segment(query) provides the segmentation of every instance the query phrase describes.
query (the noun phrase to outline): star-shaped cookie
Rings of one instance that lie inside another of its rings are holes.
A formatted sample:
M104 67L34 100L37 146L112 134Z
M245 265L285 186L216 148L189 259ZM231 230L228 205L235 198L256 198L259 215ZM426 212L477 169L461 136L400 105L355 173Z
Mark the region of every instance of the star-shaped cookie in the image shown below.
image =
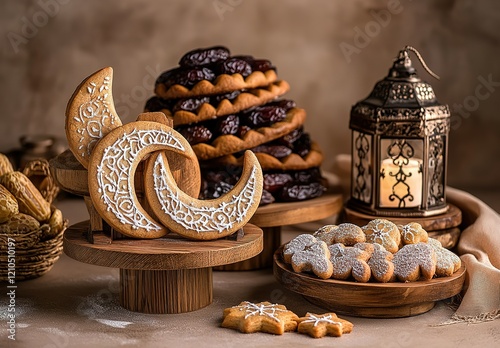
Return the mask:
M235 329L245 333L264 332L274 334L281 335L285 332L296 330L298 316L283 305L267 302L254 303L245 301L236 306L224 309L222 327Z
M302 317L297 320L298 324L298 333L308 334L310 337L319 338L326 336L330 336L339 337L346 333L350 333L353 328L353 324L346 320L337 317L336 313L327 313L319 315L312 313L307 313L305 317Z

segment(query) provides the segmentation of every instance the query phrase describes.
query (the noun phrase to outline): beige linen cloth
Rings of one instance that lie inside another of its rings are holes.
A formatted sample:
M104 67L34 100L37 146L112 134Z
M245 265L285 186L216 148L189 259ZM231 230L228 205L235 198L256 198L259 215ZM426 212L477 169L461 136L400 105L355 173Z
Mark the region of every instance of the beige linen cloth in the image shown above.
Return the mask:
M476 197L463 191L447 187L447 201L455 205L461 209L463 216L463 226L467 226L462 231L457 247L457 251L467 270L462 299L455 313L449 321L442 325L465 322L476 323L500 319L500 215ZM351 158L348 154L337 156L333 175L327 173L325 175L333 186L340 186L345 198L348 197L350 178Z

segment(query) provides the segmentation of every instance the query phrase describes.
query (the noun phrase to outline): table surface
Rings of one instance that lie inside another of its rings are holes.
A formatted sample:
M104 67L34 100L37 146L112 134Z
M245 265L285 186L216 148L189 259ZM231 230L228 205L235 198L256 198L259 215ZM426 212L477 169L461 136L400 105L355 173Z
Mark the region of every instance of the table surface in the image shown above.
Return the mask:
M296 333L289 333L279 336L261 333L245 334L220 327L223 309L240 303L245 300L256 302L267 301L283 304L300 316L308 312L321 313L326 311L309 303L301 296L285 289L276 281L270 269L244 272L214 272L214 299L212 305L192 313L165 315L153 315L131 312L119 307L119 270L79 263L63 254L51 271L40 278L17 283L16 298L16 341L7 339L7 309L5 296L1 296L0 310L1 326L0 347L119 347L192 347L201 345L205 347L267 347L271 346L310 347L334 346L339 347L414 347L418 346L437 347L489 347L498 346L500 339L500 321L495 321L478 324L458 324L446 326L435 326L448 320L453 312L446 301L439 302L431 311L415 317L396 319L375 319L344 317L354 323L354 331L339 338L327 337L318 340ZM57 204L72 224L89 218L82 199L66 199ZM297 225L288 227L283 232L283 243L304 231L308 227ZM319 227L330 222L332 218L317 222Z

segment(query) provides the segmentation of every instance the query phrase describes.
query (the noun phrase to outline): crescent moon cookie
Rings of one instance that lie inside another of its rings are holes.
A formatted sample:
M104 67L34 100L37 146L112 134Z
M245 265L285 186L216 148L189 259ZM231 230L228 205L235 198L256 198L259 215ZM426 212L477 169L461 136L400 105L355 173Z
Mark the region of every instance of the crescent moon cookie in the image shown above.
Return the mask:
M441 243L437 240L429 237L427 244L431 245L436 255L436 276L441 277L451 276L455 272L461 267L461 259L455 254L449 250L443 247Z
M65 129L69 147L77 160L86 168L88 168L91 154L94 147L100 139L112 130L122 125L121 121L115 110L112 94L112 88L113 70L110 66L96 72L85 79L76 89L69 101L66 110Z
M428 280L432 279L436 271L436 264L437 260L435 252L432 246L426 243L418 243L416 244L410 244L406 245L394 254L393 262L395 267L394 272L398 279L403 282L412 282L421 279Z
M398 251L401 239L401 235L399 230L397 226L393 223L385 219L374 219L365 226L362 229L366 236L366 242L375 243L381 244L388 252L394 253Z
M362 229L358 226L351 223L343 223L339 225L326 225L317 230L313 235L317 238L324 241L328 245L336 244L337 243L341 243L346 246L352 246L357 243L361 243L365 242L366 238L364 233Z
M325 336L339 337L343 334L351 333L353 328L353 324L346 320L340 318L334 313L316 314L312 313L308 313L304 316L297 319L298 326L297 329L298 333L306 334L314 338L321 338Z
M292 265L293 270L298 273L303 272L312 272L317 276L323 279L327 279L331 277L333 270L333 266L329 259L330 257L330 253L326 244L322 241L318 241L316 238L309 234L303 234L296 237L286 244L283 251L284 261Z
M370 251L366 251L353 247L347 247L340 243L336 243L327 247L331 255L330 260L333 265L333 269L332 278L336 279L345 280L352 276L357 282L368 282L371 275L371 271L368 262L373 251L373 249ZM371 245L367 244L367 248Z
M157 238L166 234L167 230L150 216L139 203L134 186L134 174L138 164L147 154L160 150L169 150L183 155L193 160L197 159L189 144L182 136L170 127L157 122L137 121L124 125L109 132L95 147L91 155L88 171L88 180L90 196L95 207L101 217L111 226L127 236L138 238Z
M226 308L223 313L223 318L222 327L238 330L243 333L249 333L262 332L280 335L290 331L295 331L297 327L297 322L298 316L283 305L267 302L254 303L245 301L236 306Z
M190 239L203 240L217 239L230 235L245 225L255 212L258 207L262 191L262 172L259 164L252 152L247 151L245 155L245 163L243 172L240 179L232 189L224 195L216 199L208 200L200 200L190 197L178 188L166 164L163 156L159 153L152 156L147 165L145 172L145 195L153 212L162 223L172 231Z
M399 225L398 227L401 233L401 241L403 245L409 244L413 244L421 242L427 242L429 238L427 233L418 222L412 222L405 225Z

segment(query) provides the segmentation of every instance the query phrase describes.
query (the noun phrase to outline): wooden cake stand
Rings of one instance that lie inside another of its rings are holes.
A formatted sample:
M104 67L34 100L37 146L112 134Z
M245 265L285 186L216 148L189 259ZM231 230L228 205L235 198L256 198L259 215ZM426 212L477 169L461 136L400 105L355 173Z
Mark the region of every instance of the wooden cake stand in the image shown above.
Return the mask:
M448 203L449 208L447 212L439 215L424 217L401 218L397 217L383 217L399 225L403 225L412 222L417 222L421 224L423 228L427 231L429 236L439 240L443 246L448 249L452 249L458 241L461 233L460 227L459 227L462 222L462 213L460 209L454 205ZM366 225L370 221L379 217L374 216L367 214L345 207L341 219L344 222L350 222L362 226Z
M264 235L264 244L263 251L258 255L254 257L238 263L216 267L215 270L226 271L243 271L256 269L269 268L273 266L273 255L276 249L280 247L281 243L281 230L283 226L320 220L341 212L343 203L341 194L326 194L317 198L300 202L278 203L274 203L264 206L258 208L256 212L249 222L262 228Z
M50 161L52 174L62 189L74 194L83 196L90 216L90 220L74 224L67 229L64 236L64 251L70 258L90 264L120 269L120 302L124 308L134 311L153 314L182 313L196 310L211 304L213 295L212 267L241 261L255 256L263 250L263 232L258 226L246 224L241 230L226 238L208 241L192 241L171 233L162 238L144 240L127 238L106 224L95 210L89 196L87 170L77 162L71 152L67 151ZM141 196L141 180L136 181L137 196ZM136 178L141 176L139 169Z

